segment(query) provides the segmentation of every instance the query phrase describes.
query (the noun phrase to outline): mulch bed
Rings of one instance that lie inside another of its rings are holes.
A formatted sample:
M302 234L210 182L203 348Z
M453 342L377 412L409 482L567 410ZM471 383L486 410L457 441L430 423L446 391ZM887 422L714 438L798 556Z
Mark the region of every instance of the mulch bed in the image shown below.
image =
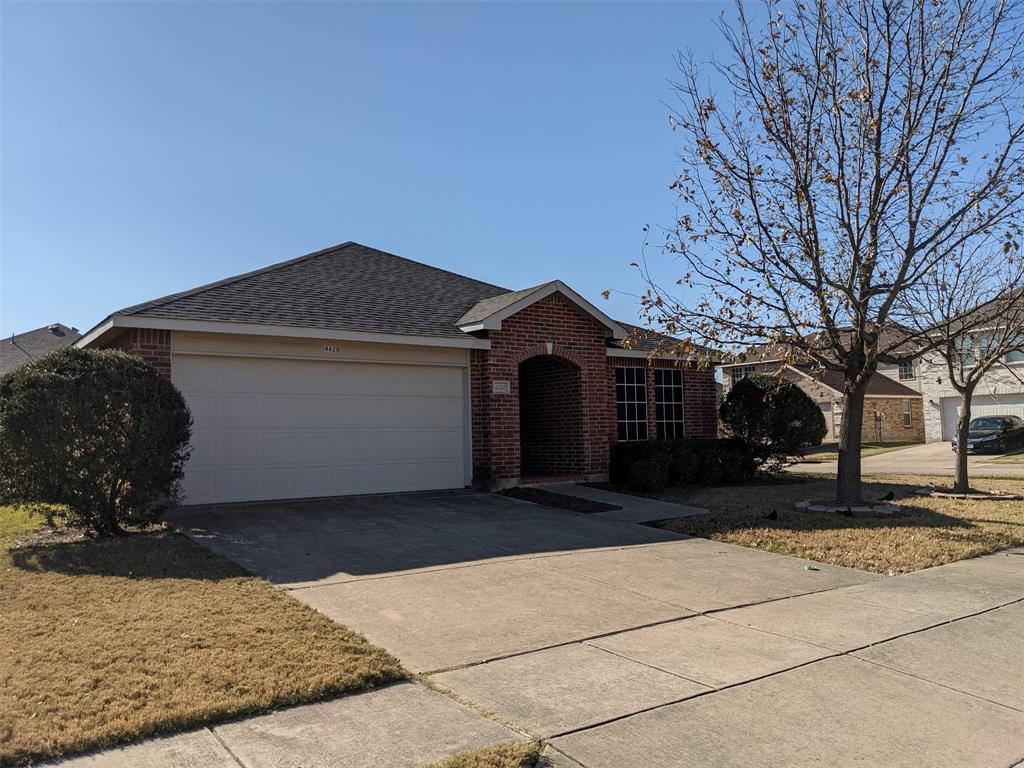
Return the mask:
M514 487L497 492L501 495L554 508L588 514L593 513L620 510L621 506L582 498L531 487Z

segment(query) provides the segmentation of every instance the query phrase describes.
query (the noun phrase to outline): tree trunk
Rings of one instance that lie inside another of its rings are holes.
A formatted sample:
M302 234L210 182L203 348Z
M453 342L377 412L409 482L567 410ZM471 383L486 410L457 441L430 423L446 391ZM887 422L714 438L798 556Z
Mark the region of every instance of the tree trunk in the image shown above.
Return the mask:
M837 503L847 505L862 502L861 475L861 450L866 382L853 387L848 381L844 397L844 407L840 425L836 497Z
M973 386L969 386L961 393L960 406L960 414L957 425L957 444L955 478L954 489L961 492L967 492L970 488L968 472L968 444L969 424L971 420L971 403L973 395Z

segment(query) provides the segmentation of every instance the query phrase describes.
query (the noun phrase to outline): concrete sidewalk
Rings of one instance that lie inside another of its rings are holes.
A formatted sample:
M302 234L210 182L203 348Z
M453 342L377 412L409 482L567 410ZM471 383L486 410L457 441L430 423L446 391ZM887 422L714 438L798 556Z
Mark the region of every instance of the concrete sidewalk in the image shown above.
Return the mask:
M706 765L743 767L884 765L890 768L1008 767L1024 756L1024 548L892 578L697 538L656 538L650 528L498 498L467 494L430 500L403 498L332 502L318 510L295 508L289 520L258 509L250 517L197 513L189 520L189 534L258 568L262 560L268 573L298 577L279 586L390 650L437 690L411 683L275 713L65 762L66 767L183 766L418 766L456 751L529 734L550 740L547 768L617 768ZM363 548L375 537L387 543L377 563Z
M480 748L496 742L524 739L523 735L480 715L463 705L418 683L409 682L324 702L283 709L263 715L53 763L66 768L278 768L285 766L343 766L347 768L416 768L462 751Z

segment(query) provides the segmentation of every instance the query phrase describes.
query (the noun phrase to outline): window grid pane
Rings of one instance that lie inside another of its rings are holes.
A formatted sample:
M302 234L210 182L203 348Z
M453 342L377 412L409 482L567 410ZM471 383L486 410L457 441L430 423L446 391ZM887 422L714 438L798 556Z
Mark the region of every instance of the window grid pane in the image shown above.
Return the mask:
M684 437L682 390L682 372L674 369L656 369L654 372L655 388L656 426L658 439L672 439Z
M619 441L646 440L648 436L647 425L647 402L645 372L644 368L616 368L616 400L617 436Z

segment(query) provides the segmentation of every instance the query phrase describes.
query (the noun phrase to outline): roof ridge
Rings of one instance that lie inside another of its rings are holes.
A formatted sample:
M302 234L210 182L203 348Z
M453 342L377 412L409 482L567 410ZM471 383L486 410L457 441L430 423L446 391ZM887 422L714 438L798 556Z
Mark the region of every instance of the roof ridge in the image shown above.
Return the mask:
M353 241L346 241L336 245L243 273L228 277L190 289L161 297L124 308L113 313L111 315L133 314L169 303L175 300L192 296L251 277L269 272L336 251L358 244Z
M345 250L354 246L377 252L386 256L465 280L471 281L480 285L510 293L508 289L451 271L353 241L345 241L335 245L257 269L231 276L193 288L130 306L112 313L114 315L135 314L167 304L176 300L196 295L255 276L275 271L298 263Z
M371 246L351 241L345 245L355 245L407 262L439 272L441 272L463 280L468 280L491 288L495 288L506 293L515 292L510 289L487 282L443 268L422 262Z

